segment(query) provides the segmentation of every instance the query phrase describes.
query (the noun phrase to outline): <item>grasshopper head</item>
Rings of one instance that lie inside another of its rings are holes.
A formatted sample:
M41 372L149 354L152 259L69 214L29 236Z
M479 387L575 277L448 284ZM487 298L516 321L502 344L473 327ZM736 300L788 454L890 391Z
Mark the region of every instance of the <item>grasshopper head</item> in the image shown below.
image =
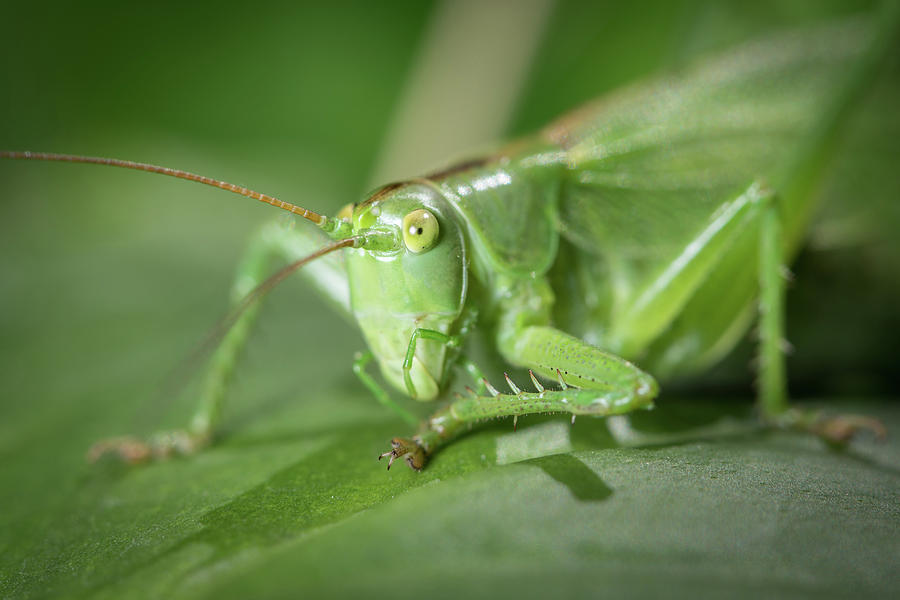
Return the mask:
M462 310L467 286L464 242L451 207L438 192L425 184L412 183L385 187L354 208L342 211L342 216L349 217L355 236L377 231L379 243L349 249L346 260L351 296L351 307L369 347L376 357L384 377L397 389L409 393L402 367L414 332L418 327L453 335ZM437 397L446 366L446 347L442 342L419 338L410 371L416 399L429 400Z
M251 189L185 171L150 164L109 158L37 152L2 152L0 158L88 163L138 170L184 179L222 189L272 205L313 222L337 241L287 266L251 291L232 317L236 316L294 271L324 255L342 248L348 248L347 264L352 309L371 350L375 354L385 378L400 390L408 391L402 367L412 335L418 327L451 335L462 311L466 290L465 254L461 231L452 216L452 209L442 196L425 182L389 185L334 219ZM437 396L446 365L446 348L443 343L421 338L409 371L417 399L428 400ZM228 320L224 332L234 322Z

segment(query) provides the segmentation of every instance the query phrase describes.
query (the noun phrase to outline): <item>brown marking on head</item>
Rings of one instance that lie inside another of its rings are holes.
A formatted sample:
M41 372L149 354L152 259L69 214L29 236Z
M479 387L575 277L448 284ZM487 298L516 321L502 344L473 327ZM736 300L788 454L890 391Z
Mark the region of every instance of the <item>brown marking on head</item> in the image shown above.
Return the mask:
M442 170L431 173L423 177L389 183L377 189L364 200L358 204L356 208L363 207L386 198L389 194L401 188L409 185L420 184L424 182L437 182L450 176L472 168L480 167L491 161L487 156L482 158L473 159L454 164Z
M412 183L411 181L399 181L397 182L389 183L376 190L365 199L354 207L354 211L358 210L360 207L364 207L383 199L391 193L396 190Z
M489 163L491 159L488 157L480 157L478 158L466 160L449 166L441 170L427 174L424 178L431 181L436 182L440 181L448 177L472 168L482 167Z

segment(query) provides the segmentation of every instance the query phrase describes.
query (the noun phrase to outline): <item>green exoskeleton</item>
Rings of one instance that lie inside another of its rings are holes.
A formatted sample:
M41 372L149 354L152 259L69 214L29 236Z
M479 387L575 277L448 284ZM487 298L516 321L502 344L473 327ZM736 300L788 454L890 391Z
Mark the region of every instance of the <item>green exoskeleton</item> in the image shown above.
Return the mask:
M556 411L598 417L649 408L660 391L656 379L701 370L723 357L758 319L760 334L759 412L767 423L810 431L839 442L863 427L883 433L876 420L852 416L827 418L788 406L782 350L784 287L781 269L797 252L816 205L817 191L848 111L866 89L871 73L891 47L894 17L883 25L859 21L788 34L747 45L674 75L649 81L577 110L534 135L438 173L387 185L331 218L243 188L187 173L138 163L62 155L8 152L3 157L99 163L160 172L221 187L284 208L317 224L321 232L272 223L257 234L239 268L232 295L236 315L211 360L199 409L190 427L144 441L125 437L97 444L91 455L113 453L130 460L194 451L212 441L229 377L259 308L257 297L297 268L337 310L353 315L369 347L354 363L354 371L380 403L398 412L418 433L393 439L385 456L421 470L429 456L476 420ZM488 331L498 354L510 364L531 371L527 390L508 378L502 392L489 383L465 353L467 335L476 328ZM443 399L454 368L472 380L466 394L454 396L423 424L393 399L367 370L373 360L389 386L419 402ZM274 258L293 262L270 278Z

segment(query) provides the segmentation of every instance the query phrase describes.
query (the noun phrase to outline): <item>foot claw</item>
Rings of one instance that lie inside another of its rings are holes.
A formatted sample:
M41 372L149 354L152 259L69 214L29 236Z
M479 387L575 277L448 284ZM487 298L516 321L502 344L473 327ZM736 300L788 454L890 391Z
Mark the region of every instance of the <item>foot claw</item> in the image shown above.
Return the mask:
M391 442L392 449L380 455L378 458L380 460L385 457L390 457L387 469L389 470L395 460L404 457L409 467L419 472L423 467L425 462L425 454L423 448L414 440L403 438L394 438Z
M175 454L185 455L190 454L206 445L209 440L208 436L199 435L182 430L155 433L148 441L129 436L103 440L94 444L88 451L87 456L88 461L92 463L96 462L105 456L110 456L129 464L137 464L153 459L166 459Z
M147 460L152 456L152 451L150 445L136 438L130 437L121 437L100 441L92 445L87 454L87 460L93 464L105 456L113 456L123 462L130 464L137 464Z
M874 418L856 415L841 415L836 417L820 418L810 426L810 431L814 433L830 443L841 445L848 443L858 432L867 430L872 432L876 439L881 440L885 439L887 435L886 428L881 422Z
M830 445L842 446L850 442L857 433L868 430L879 440L886 439L887 431L884 425L875 418L858 415L848 415L826 416L817 411L810 411L798 409L792 409L770 422L778 427L795 429L814 434Z
M390 456L388 464L387 469L389 471L394 461L397 457L393 450L379 455L378 460L380 460L386 456Z

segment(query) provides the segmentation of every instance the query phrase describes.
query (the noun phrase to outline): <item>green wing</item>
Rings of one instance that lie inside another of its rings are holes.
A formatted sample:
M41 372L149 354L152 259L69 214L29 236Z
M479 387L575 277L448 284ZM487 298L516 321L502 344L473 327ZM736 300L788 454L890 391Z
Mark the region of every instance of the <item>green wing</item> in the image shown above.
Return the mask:
M790 253L798 246L814 203L815 182L820 178L841 112L861 82L858 74L877 32L869 21L857 20L759 41L680 73L623 92L581 110L551 126L544 134L566 150L569 165L559 204L561 234L574 247L557 264L554 276L558 286L589 300L583 309L566 304L563 293L558 317L593 342L666 372L682 367L699 367L727 351L744 331L750 317L756 277L755 222L748 220L732 238L716 266L692 283L690 291L661 303L647 326L628 317L636 301L646 295L685 250L699 243L710 224L755 182L767 183L779 196Z

